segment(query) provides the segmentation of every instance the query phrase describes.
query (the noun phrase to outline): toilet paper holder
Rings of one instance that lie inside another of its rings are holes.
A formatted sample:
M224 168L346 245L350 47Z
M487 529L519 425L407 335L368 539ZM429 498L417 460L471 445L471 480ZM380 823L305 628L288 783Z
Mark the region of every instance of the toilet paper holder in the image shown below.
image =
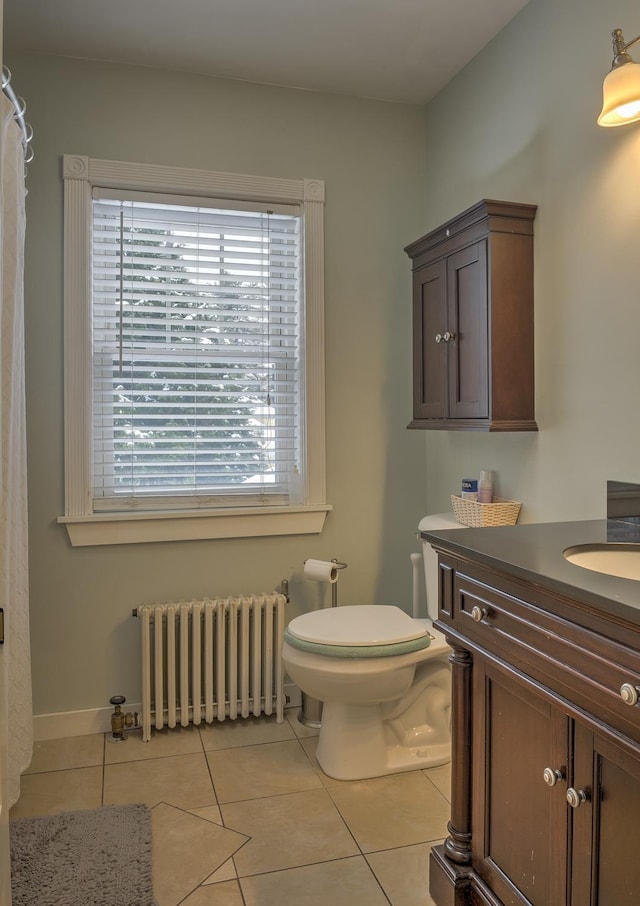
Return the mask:
M333 558L329 561L321 561L310 559L304 561L305 571L306 577L320 581L328 581L331 586L331 607L337 607L337 587L338 571L347 568L348 564Z
M337 582L332 585L332 594L331 607L337 607ZM345 563L332 558L332 564L333 562L338 570L347 568L348 564Z
M337 581L331 585L331 607L337 607ZM334 564L336 569L341 570L346 568L349 565L334 558L330 562Z

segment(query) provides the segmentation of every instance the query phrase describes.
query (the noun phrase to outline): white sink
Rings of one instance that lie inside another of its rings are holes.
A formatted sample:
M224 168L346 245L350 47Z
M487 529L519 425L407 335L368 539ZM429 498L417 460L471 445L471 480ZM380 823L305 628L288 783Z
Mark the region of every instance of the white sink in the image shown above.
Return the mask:
M640 581L640 544L610 543L612 544L583 544L568 548L563 551L563 555L569 562L589 570L613 576Z

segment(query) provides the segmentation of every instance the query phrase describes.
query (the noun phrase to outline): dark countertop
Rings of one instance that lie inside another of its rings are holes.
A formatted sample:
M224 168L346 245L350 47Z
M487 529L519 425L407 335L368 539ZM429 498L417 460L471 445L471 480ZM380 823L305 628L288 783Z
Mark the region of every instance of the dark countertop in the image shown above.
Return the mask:
M571 563L564 558L563 551L575 545L612 542L639 541L637 526L626 527L624 523L615 523L612 530L612 520L600 520L530 524L421 532L422 536L436 548L474 561L512 576L521 578L547 589L579 600L604 613L612 614L640 626L640 581L614 577L592 571Z

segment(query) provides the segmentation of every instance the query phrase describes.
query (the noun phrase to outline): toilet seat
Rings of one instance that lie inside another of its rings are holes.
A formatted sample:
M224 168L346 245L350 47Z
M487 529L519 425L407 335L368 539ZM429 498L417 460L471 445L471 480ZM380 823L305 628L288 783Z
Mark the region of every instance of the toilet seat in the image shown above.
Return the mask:
M385 605L347 605L336 608L329 608L304 614L293 619L285 631L285 640L293 647L305 651L336 657L375 657L399 655L420 650L429 646L431 637L425 628L397 607Z

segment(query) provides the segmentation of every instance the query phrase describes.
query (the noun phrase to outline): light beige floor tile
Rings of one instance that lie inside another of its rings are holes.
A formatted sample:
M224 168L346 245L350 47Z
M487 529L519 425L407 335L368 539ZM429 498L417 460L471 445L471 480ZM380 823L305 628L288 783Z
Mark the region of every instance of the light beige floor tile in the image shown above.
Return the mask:
M225 724L239 731L214 738L213 733L222 727L155 732L151 743L144 744L135 732L125 744L105 744L104 734L36 743L32 765L22 780L22 797L11 812L11 818L101 806L102 802L103 751L107 762L104 772L104 804L145 801L154 808L154 862L159 906L307 906L356 906L391 902L395 906L433 906L427 891L428 852L433 841L444 837L449 814L450 766L354 783L335 780L324 775L315 758L318 734L297 721L298 709L289 709L284 725L264 718ZM222 795L222 808L217 805L208 767ZM369 865L361 858L354 836L366 853ZM240 873L244 899L236 877ZM207 756L201 751L206 738Z
M278 741L294 739L295 737L290 725L285 719L281 724L277 724L275 716L263 717L232 720L200 726L200 733L204 749L208 751L218 750Z
M206 887L200 887L185 900L180 906L244 906L244 902L238 882L234 880L213 885ZM283 900L279 906L286 906Z
M298 707L285 710L285 716L296 737L300 738L317 737L320 731L319 728L309 727L302 723L298 718L301 710L299 706Z
M322 786L321 782L297 740L242 747L238 749L206 752L217 796L219 803L230 802L318 788Z
M319 773L323 773L317 760L316 756L316 752L318 744L318 737L309 736L311 737L306 737L300 738L300 744L307 755L315 770Z
M154 895L158 906L175 906L206 879L247 841L244 836L162 802L152 809L153 848L153 881Z
M192 814L223 826L223 822L220 810L218 806L208 806L208 807L193 809L188 809Z
M414 772L331 786L327 789L362 850L368 852L440 839L446 835L446 826L450 810L449 804L438 790L424 776L422 772Z
M32 762L30 766L25 773L30 774L84 767L102 765L104 748L104 733L82 736L38 741L34 742Z
M388 901L362 856L336 861L241 879L240 883L247 906L307 906L388 906ZM401 900L394 906L404 906Z
M432 844L429 843L387 850L382 852L368 854L366 858L373 871L392 904L404 906L434 906L434 902L429 894L429 855Z
M220 806L226 825L252 838L233 857L239 877L359 854L358 848L326 791L321 789L312 791L233 803Z
M451 763L444 765L429 769L423 770L425 775L437 788L449 802L451 798Z
M233 859L229 859L217 870L202 883L206 885L215 884L224 881L235 879L237 878L237 873Z
M24 775L21 779L21 796L10 812L11 818L39 815L50 815L62 812L101 807L103 768L96 766L38 774Z
M153 730L150 742L143 742L140 731L128 731L126 742L118 743L106 742L105 755L105 764L113 764L162 757L172 756L202 752L202 746L198 730L190 726L185 728L179 727L171 729L165 728L161 731Z
M146 803L151 808L162 801L187 810L217 804L204 753L152 759L104 766L104 804Z

